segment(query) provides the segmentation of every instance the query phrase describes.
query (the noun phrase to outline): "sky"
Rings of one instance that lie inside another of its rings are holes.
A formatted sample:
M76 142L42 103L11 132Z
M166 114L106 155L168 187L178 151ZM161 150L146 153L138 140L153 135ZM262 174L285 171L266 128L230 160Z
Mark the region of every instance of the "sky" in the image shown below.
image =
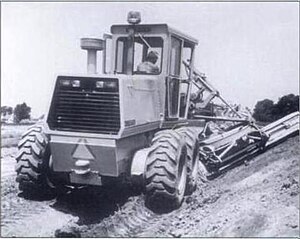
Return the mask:
M32 115L37 117L46 112L53 90L56 74L86 73L86 52L80 49L80 37L95 37L102 38L103 33L109 33L111 24L126 24L127 14L130 10L141 11L142 23L165 23L194 37L200 41L196 51L195 67L207 75L208 80L215 86L226 99L233 103L237 103L253 108L257 101L268 98L276 102L280 96L291 93L299 95L299 4L290 2L285 3L267 2L263 3L259 2L204 2L176 3L172 2L148 3L129 2L125 3L102 2L94 3L90 2L72 3L68 2L52 3L41 3L3 2L1 8L1 105L13 106L25 102L32 107Z

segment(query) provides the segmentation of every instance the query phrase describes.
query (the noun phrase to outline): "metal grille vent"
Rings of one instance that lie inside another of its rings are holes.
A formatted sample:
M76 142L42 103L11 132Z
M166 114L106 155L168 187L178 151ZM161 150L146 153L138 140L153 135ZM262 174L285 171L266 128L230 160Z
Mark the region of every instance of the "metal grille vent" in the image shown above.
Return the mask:
M80 78L81 84L79 88L60 86L59 79L58 79L48 118L48 122L50 129L66 131L85 132L111 134L117 134L120 128L120 115L119 98L118 83L116 79ZM117 88L113 89L96 89L95 86L96 79L100 80L115 81ZM75 80L75 77L70 78Z

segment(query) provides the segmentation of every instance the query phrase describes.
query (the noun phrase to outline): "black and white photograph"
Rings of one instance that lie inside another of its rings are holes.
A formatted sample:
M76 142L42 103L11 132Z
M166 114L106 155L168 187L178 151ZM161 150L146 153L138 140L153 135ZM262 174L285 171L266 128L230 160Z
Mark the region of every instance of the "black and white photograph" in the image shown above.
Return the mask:
M82 2L17 2L3 1L1 5L1 228L1 237L117 238L142 237L163 238L181 237L198 238L250 238L295 238L299 237L299 151L299 2L245 2L207 2L129 2L124 1Z

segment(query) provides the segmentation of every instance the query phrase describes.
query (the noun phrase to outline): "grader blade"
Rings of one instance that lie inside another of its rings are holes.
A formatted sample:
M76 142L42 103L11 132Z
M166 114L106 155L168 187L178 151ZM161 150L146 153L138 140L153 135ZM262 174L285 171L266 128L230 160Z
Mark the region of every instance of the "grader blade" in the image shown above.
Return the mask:
M297 134L299 131L299 112L294 112L266 126L261 129L263 131L267 134L269 138L265 146L267 148L274 146L284 140L288 137Z
M284 117L264 127L260 128L253 123L245 126L235 128L229 131L214 135L204 140L200 144L200 159L206 166L212 178L240 163L242 163L260 153L276 145L289 137L290 137L299 133L299 112L295 112Z

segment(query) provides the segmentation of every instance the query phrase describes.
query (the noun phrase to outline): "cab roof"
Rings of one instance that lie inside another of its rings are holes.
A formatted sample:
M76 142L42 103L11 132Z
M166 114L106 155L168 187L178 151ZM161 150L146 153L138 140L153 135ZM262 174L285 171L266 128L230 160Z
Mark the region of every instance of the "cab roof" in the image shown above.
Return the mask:
M140 33L155 34L171 34L177 36L182 39L189 42L197 45L198 44L198 40L176 29L171 27L166 24L144 24L132 25L125 24L121 25L112 25L111 28L111 33L114 34L128 34L128 29L133 27L134 26L136 31Z

